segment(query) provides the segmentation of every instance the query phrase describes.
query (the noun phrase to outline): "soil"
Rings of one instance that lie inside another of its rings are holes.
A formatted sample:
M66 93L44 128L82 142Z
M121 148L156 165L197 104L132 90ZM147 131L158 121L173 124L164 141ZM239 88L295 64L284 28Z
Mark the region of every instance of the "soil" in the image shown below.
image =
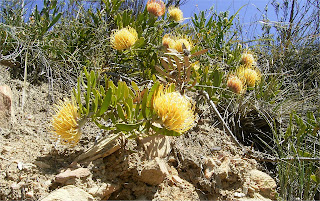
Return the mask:
M0 67L0 85L9 85L13 93L14 121L10 122L6 128L0 128L0 200L40 200L48 195L53 191L67 185L72 184L90 193L95 188L105 184L113 184L115 190L107 197L91 193L96 200L108 198L114 200L125 199L156 200L230 200L247 198L252 199L258 196L258 190L250 188L251 182L249 176L250 170L259 169L259 164L253 159L246 158L243 150L235 145L227 134L215 126L209 108L206 104L198 109L200 118L197 125L188 132L178 137L169 137L171 150L163 159L171 175L176 175L172 178L167 175L159 183L151 184L141 178L141 171L150 163L156 161L148 157L144 148L136 139L130 139L122 140L120 149L109 155L84 164L78 164L77 167L87 168L91 173L89 177L75 179L62 184L55 182L56 175L66 170L77 156L96 144L98 138L104 137L109 134L89 124L84 129L80 143L76 147L70 148L53 140L49 131L50 121L53 104L50 97L54 98L54 102L71 94L58 87L49 90L48 84L44 83L36 86L27 84L25 107L21 108L23 81L11 79L6 68Z

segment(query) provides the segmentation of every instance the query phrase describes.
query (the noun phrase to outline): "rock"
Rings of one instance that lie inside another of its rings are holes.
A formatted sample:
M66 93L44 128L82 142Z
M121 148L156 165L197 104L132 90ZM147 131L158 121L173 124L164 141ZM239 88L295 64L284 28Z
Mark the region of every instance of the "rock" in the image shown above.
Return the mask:
M45 169L49 169L51 166L41 161L35 161L32 163L40 168Z
M228 157L224 159L224 160L219 167L218 169L217 167L216 173L219 177L222 180L227 178L231 170L230 169L230 165L229 167L230 161L230 160Z
M16 183L16 182L12 184L11 187L12 190L17 190L19 189L24 185L26 184L23 182Z
M114 184L108 183L104 183L100 186L94 187L89 190L89 193L95 197L99 197L100 198L103 200L107 200L113 192L114 192L119 189L119 186Z
M81 189L77 187L72 185L68 185L54 191L49 194L49 195L42 199L42 201L92 201L94 200L93 196Z
M255 194L251 197L253 198L245 197L237 198L238 201L271 201L271 199L263 197L263 196L258 193L253 193Z
M55 182L63 184L67 182L68 180L78 178L86 177L90 175L92 173L86 168L77 168L79 169L72 170L68 169L64 172L60 173L61 174L56 175L55 180Z
M0 86L0 127L4 128L8 128L10 127L11 119L12 121L14 116L13 113L12 99L13 97L12 92L9 86L5 85L1 85L3 86Z
M25 196L27 196L25 197L31 199L34 198L34 194L33 191L28 191L30 192L27 192Z
M159 185L165 178L169 174L166 163L161 159L157 158L151 161L150 161L143 165L143 169L141 171L140 176L140 180L150 185Z
M241 197L245 197L246 195L245 194L240 192L239 194L239 192L235 192L234 195L234 197L241 198Z
M170 140L169 136L159 135L153 135L153 136L141 138L139 140L147 154L149 159L153 159L157 157L162 158L166 157L170 152L171 151L171 147Z
M214 172L214 169L218 166L214 160L213 158L207 158L205 161L204 166L205 164L205 170L204 172L205 178L210 180L210 179L212 176Z
M272 177L271 177L267 174L261 171L254 169L249 172L251 183L251 187L255 189L263 196L267 198L274 199L275 199L275 190L277 186L276 183Z

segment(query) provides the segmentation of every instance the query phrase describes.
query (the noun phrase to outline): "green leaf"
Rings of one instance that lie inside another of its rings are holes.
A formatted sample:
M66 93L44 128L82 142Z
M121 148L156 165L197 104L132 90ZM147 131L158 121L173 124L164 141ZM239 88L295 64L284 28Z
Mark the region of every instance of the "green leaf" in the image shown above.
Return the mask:
M101 129L106 130L112 130L116 128L113 127L107 127L101 124L95 120L93 120L96 125Z
M121 105L119 104L117 104L117 111L120 118L124 121L126 121L126 118L123 110Z
M112 94L112 90L110 87L106 94L104 98L103 102L101 106L101 108L99 112L99 116L103 114L108 108L110 106Z
M157 133L162 135L171 136L179 136L182 134L171 130L169 130L165 128L160 128L153 125L151 125L151 128Z
M141 110L142 108L142 113L143 117L147 119L147 113L146 115L147 111L146 113L147 106L148 92L146 91L143 96L142 102L142 106Z
M145 41L143 37L142 37L138 39L135 43L133 47L135 49L139 48L145 45Z
M133 81L131 83L132 87L136 93L137 92L139 91L139 88L137 84Z
M51 28L60 18L62 14L63 13L58 13L60 14L57 14L51 22L47 29L47 30Z
M138 129L139 127L142 123L132 124L121 123L117 123L116 125L115 123L115 126L118 130L123 131L129 132L135 129Z
M124 106L126 112L126 116L129 121L131 120L131 115L132 113L130 107L127 103L124 103L125 108Z

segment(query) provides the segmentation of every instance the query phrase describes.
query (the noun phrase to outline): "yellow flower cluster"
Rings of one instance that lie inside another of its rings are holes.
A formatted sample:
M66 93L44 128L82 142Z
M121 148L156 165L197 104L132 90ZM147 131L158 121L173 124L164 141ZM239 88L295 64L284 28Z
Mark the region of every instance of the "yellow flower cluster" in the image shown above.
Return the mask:
M167 48L174 49L181 53L183 53L183 43L188 51L191 51L193 45L192 44L191 40L187 37L186 36L182 37L172 37L167 34L163 37L162 41L162 45Z
M261 74L257 67L253 67L255 68L251 67L243 66L243 65L238 68L237 73L238 76L242 81L244 83L249 87L253 87L255 86L257 82L259 82L261 78Z
M235 93L240 94L243 90L243 84L241 80L236 76L230 76L227 82L227 85L230 89L231 90Z
M175 43L174 39L167 34L165 34L162 40L162 45L167 48L173 49L175 45Z
M236 74L229 77L227 82L227 86L234 92L239 94L240 93L244 91L244 88L249 87L253 87L259 82L261 78L261 74L259 70L256 66L256 63L254 57L251 53L244 53L241 55L241 59L240 63L243 64L237 69Z
M177 92L169 92L168 88L164 88L163 85L160 85L158 90L154 97L153 102L153 106L154 110L161 120L163 124L168 130L172 130L177 132L182 133L188 130L194 126L195 118L194 112L194 108L191 102L188 97L184 96Z
M241 64L242 64L249 67L252 66L254 66L256 63L254 57L251 53L243 53L241 56L241 62L240 60Z
M70 101L69 99L65 99L65 101L60 101L57 105L56 104L54 109L55 113L52 118L51 122L52 128L51 132L58 138L60 138L63 144L64 143L74 145L78 143L81 135L80 129L78 125L78 121L79 115L75 103Z
M127 49L133 46L137 40L138 39L138 35L135 29L128 26L128 27L119 30L115 30L111 35L111 37L110 41L114 49L118 50L122 50Z
M159 17L160 16L164 15L165 11L165 5L163 1L159 0L149 0L147 3L147 11L155 16Z
M168 14L169 18L177 22L179 22L183 20L183 13L179 8L175 7L169 7L168 10Z

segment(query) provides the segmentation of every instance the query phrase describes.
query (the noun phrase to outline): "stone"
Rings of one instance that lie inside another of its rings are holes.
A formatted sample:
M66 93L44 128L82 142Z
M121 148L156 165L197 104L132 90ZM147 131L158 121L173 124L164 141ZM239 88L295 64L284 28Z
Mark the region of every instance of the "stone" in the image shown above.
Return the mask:
M30 192L27 192L25 196L27 196L25 197L31 199L34 198L34 194L33 191L28 191Z
M218 165L216 163L213 158L206 158L205 163L204 161L205 169L204 174L206 179L210 180L213 174L215 169Z
M55 180L55 182L63 184L67 182L68 180L77 178L81 178L89 176L92 173L86 168L77 168L79 169L72 170L68 169L64 172L60 173L61 174L56 175Z
M49 169L51 166L41 161L35 161L32 163L42 169Z
M145 150L147 155L149 159L153 159L157 157L162 158L166 157L170 152L171 150L170 138L169 136L159 135L152 135L152 136L141 138L140 137L139 141L143 146L144 150Z
M103 185L94 187L89 190L89 193L95 197L98 197L102 199L103 200L107 200L110 196L111 194L119 189L119 186L114 184L108 183L103 183L101 184Z
M254 169L249 172L251 183L251 187L255 189L263 196L267 198L274 199L275 199L275 194L277 185L273 178L267 174L261 171Z
M44 198L40 200L42 201L93 201L94 199L94 197L90 194L79 188L73 185L67 185L69 186L65 186L52 192Z
M230 168L230 160L229 158L225 158L219 167L218 169L217 167L215 174L218 175L221 180L226 179L231 171Z
M0 127L3 128L10 128L11 121L13 120L14 116L13 112L12 99L13 97L12 92L9 86L5 85L1 85L3 86L0 86Z
M166 163L161 159L157 158L156 159L149 161L144 164L140 174L139 177L141 181L146 183L150 185L158 185L163 182L163 181L168 174L169 176L169 174Z

